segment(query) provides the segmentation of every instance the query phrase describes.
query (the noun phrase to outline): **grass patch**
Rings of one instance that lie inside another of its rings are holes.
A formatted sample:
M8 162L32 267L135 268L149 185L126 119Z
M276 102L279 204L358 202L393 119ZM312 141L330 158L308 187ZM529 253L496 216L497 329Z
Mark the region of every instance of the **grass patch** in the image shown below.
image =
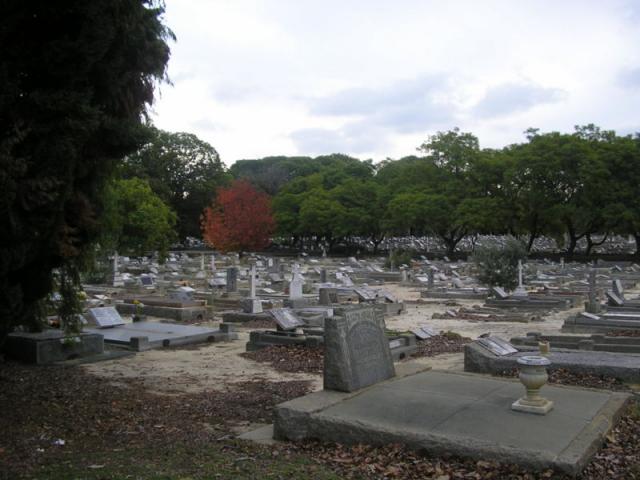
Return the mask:
M70 479L102 480L131 479L150 480L243 479L274 479L289 478L335 480L342 478L326 467L298 454L294 454L284 451L265 448L245 442L228 440L207 445L195 446L182 444L159 449L146 447L119 449L113 451L76 454L62 453L54 459L48 459L46 466L42 466L27 475L12 474L11 478L30 479L65 480Z

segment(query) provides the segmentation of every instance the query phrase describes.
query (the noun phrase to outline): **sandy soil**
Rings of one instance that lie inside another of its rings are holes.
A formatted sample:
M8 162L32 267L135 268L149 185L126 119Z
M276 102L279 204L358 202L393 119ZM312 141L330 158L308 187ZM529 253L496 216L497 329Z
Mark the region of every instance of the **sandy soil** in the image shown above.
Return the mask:
M239 354L244 352L249 330L240 329L240 339L234 342L210 344L194 347L152 350L137 354L133 357L86 365L82 367L92 374L110 378L116 383L121 379L136 379L149 390L164 394L174 394L212 390L223 390L226 384L256 380L282 381L293 380L307 380L312 382L312 390L322 389L322 378L317 375L278 372L265 363L259 363L243 358ZM406 313L387 318L387 327L391 329L404 330L426 323L437 331L452 331L471 338L476 338L481 334L489 332L506 339L532 331L559 334L564 319L582 310L578 308L569 311L557 312L543 318L543 322L519 323L493 322L479 322L451 319L431 319L433 313L442 312L450 308L460 308L446 305L447 300L426 304L408 304ZM433 368L462 371L464 366L462 353L440 355L432 358L422 358L417 361ZM403 300L417 300L420 294L418 289L387 283L384 288ZM483 304L477 300L458 300L458 305L470 307Z
M281 381L296 380L311 380L313 390L322 389L322 378L316 375L278 372L265 363L258 363L244 358L238 355L244 352L249 335L248 331L240 332L240 339L232 342L207 344L195 347L151 350L139 353L132 357L91 364L87 364L82 367L94 375L112 378L115 384L120 379L136 378L146 389L165 394L173 394L199 392L209 390L224 390L226 384L257 380Z

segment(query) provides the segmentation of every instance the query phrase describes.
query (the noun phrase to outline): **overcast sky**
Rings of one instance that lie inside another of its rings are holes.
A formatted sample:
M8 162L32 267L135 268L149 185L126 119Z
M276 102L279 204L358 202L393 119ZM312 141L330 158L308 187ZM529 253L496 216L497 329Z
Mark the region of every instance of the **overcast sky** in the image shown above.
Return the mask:
M591 123L626 134L640 130L640 0L468 1L386 0L166 0L166 22L176 35L168 71L173 85L163 85L155 107L154 122L164 130L192 132L213 145L228 166L237 160L275 155L317 155L338 152L376 160L412 155L428 135L457 126L478 136L482 147L499 147L524 140L523 131L529 127L570 132L576 124Z

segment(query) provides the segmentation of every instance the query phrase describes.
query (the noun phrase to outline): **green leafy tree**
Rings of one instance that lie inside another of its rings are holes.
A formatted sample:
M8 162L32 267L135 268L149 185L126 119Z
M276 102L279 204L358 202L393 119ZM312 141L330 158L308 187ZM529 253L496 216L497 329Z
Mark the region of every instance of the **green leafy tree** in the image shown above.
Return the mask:
M526 249L523 243L512 237L507 239L505 245L493 244L480 247L476 250L472 258L478 270L478 278L480 282L490 287L495 286L500 286L512 291L518 284L518 260L522 261L526 259Z
M69 0L65 2L7 0L0 3L0 46L0 187L0 228L3 233L0 242L0 341L15 324L37 326L39 303L52 289L52 271L61 266L68 270L80 267L83 255L97 236L103 186L118 162L137 149L142 139L142 121L153 98L155 84L164 78L169 51L166 41L173 35L162 23L163 5L151 0Z
M126 158L123 167L123 177L128 178L137 177L147 179L155 193L175 211L178 217L178 233L181 239L189 236L200 237L200 216L203 210L212 203L217 187L228 184L229 178L216 150L208 143L189 133L178 133L168 132L150 127L148 140L138 151Z
M175 229L176 215L153 191L146 180L136 178L115 180L107 189L105 214L102 219L103 225L102 245L110 251L115 250L127 254L141 256L157 250L160 255L160 259L164 259L171 243L176 239Z

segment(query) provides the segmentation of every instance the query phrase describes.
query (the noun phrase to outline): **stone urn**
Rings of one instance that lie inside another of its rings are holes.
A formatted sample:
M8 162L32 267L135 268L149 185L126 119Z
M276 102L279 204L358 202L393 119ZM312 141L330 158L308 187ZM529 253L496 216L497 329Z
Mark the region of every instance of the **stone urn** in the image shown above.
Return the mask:
M540 396L540 389L547 383L548 379L547 368L551 363L547 358L540 356L524 356L517 359L520 369L519 378L526 390L526 395L512 404L512 409L518 411L543 415L548 413L553 407L553 402Z

